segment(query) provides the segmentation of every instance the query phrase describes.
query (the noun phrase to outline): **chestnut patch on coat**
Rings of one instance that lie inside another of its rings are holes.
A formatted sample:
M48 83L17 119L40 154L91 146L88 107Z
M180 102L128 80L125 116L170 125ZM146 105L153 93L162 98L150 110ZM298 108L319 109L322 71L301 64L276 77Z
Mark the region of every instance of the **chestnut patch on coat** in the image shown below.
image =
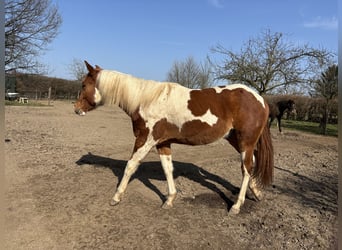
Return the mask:
M149 134L149 130L146 126L146 124L144 120L141 116L138 111L134 111L136 112L132 113L131 118L133 127L133 131L136 138L133 152L135 152L146 143L148 134Z
M166 143L168 142L165 143L157 144L156 148L157 148L159 154L162 155L171 155L171 152L170 143Z
M219 122L213 126L211 126L208 124L199 120L192 120L194 121L189 121L183 124L181 131L182 137L183 137L186 144L194 145L203 144L207 144L215 141L220 138L222 138L226 131L226 128L222 122Z
M218 94L213 87L208 89L198 90L192 90L190 93L190 99L188 102L188 107L194 116L201 116L205 114L209 109L213 115L217 116L219 120L224 119L231 117L235 120L244 115L241 113L248 113L247 110L253 110L252 112L260 113L259 103L253 94L249 92L242 88L231 89L224 89Z
M216 104L220 102L214 103L212 99L216 99L217 102L220 94L216 93L215 89L211 88L207 88L209 89L198 90L194 90L190 91L190 99L188 102L188 107L194 116L200 116L204 115L207 111L208 110L210 110L212 114L218 116L220 112L217 109Z
M213 126L210 125L197 119L196 120L188 121L183 124L181 128L172 123L168 122L166 118L164 118L155 123L153 128L152 135L154 139L161 145L166 145L171 143L175 143L193 145L207 144L213 142L218 139L223 137L227 130L226 124L221 121Z
M178 138L180 137L179 128L174 124L168 122L166 118L164 118L155 123L155 124L153 127L152 135L154 139L155 140L161 143L168 140L172 138Z

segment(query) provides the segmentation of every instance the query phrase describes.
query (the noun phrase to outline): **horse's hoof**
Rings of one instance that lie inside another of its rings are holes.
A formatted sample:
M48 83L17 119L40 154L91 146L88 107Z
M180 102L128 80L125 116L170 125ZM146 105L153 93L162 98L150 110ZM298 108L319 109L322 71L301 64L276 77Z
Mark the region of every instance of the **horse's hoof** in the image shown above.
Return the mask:
M237 208L232 207L229 212L228 214L231 215L235 215L239 214L240 210L241 209Z
M111 200L110 203L111 206L115 206L119 204L119 201Z
M173 205L166 202L162 205L162 209L170 209L174 206Z
M264 197L265 196L261 193L260 192L257 196L254 192L254 196L256 200L257 201L261 201Z
M251 195L250 198L254 198L256 202L257 201L261 201L263 199L264 195L261 191L257 191L256 193L253 189L251 189L252 193L252 197Z

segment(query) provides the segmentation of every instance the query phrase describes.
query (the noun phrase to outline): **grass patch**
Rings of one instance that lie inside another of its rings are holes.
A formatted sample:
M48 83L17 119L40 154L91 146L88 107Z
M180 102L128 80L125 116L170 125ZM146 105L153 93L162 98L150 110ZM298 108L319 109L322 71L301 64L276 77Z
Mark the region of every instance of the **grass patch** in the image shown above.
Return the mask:
M310 122L304 121L284 120L282 120L282 127L284 128L306 132L315 134L322 135L321 132L321 128L319 128L319 123ZM332 136L337 137L338 135L338 131L337 124L327 124L327 136Z
M39 107L50 107L53 105L49 105L34 101L26 103L20 103L17 101L13 101L5 100L5 105L10 106L22 106Z

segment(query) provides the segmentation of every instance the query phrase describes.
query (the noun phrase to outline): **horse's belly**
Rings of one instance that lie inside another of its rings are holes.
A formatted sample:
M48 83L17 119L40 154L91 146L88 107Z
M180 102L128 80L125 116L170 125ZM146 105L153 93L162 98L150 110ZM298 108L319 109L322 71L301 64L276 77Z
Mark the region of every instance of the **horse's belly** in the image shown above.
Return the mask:
M188 123L185 123L182 127L180 131L181 138L188 144L195 145L209 144L218 140L225 137L229 132L230 129L222 124L219 123L212 126L209 125L200 121L196 120Z

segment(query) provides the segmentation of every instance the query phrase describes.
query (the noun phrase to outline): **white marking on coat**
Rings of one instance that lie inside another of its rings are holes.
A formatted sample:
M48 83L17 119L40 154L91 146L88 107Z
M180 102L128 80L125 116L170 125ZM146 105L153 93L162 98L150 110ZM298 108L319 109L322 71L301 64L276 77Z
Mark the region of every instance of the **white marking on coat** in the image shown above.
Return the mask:
M101 102L102 98L102 97L98 89L95 87L94 100L94 101L96 104L97 105Z
M200 116L194 116L195 118L196 120L196 118L205 123L210 124L208 125L212 126L217 123L218 119L218 117L212 114L210 110L208 109L206 113L204 115Z
M241 88L245 90L254 95L254 96L262 105L265 109L265 106L264 99L258 94L254 91L248 87L242 84L230 84L232 85L227 85L227 86L223 88L221 87L215 87L215 89L217 93L221 93L224 89L233 90L231 89Z
M169 195L172 195L177 193L177 192L173 178L173 173L174 167L173 169L172 159L171 155L160 155L160 158L163 169L168 183L168 189Z
M217 123L218 117L211 113L212 112L208 109L206 113L200 116L196 116L192 114L191 110L188 109L188 102L190 99L190 93L191 89L184 88L180 89L178 85L177 91L163 92L158 100L158 105L151 106L147 109L140 108L139 112L142 117L145 121L148 128L152 129L155 123L161 119L166 118L168 122L174 124L180 129L182 128L183 124L190 121L199 120L202 122L207 123L210 127ZM150 119L146 120L145 117L150 117Z

